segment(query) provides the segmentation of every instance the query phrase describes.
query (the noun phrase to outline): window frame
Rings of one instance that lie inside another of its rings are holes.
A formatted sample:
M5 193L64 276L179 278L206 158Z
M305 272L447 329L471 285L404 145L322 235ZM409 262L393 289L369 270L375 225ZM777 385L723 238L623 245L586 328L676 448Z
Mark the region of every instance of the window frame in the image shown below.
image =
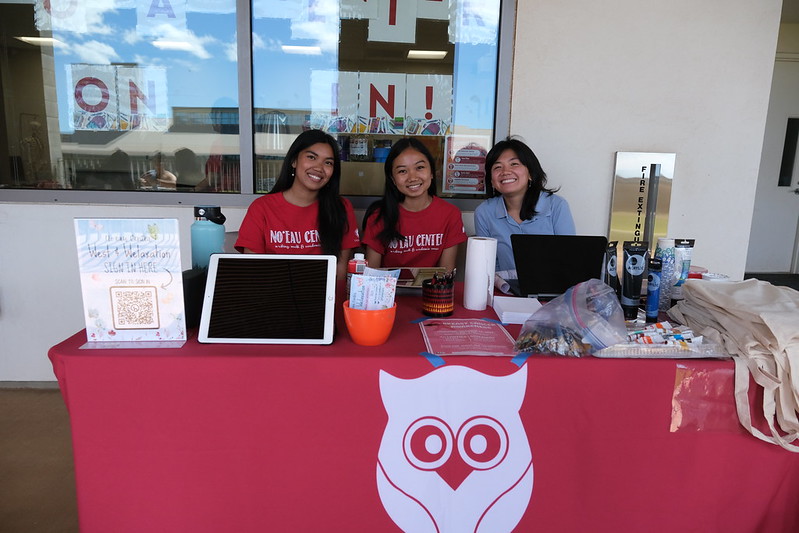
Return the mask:
M240 158L240 172L241 180L239 193L121 191L104 191L57 189L24 189L0 188L0 202L17 203L89 204L135 206L171 206L208 204L232 207L246 207L261 194L254 194L254 156ZM252 71L252 25L250 0L236 0L236 10L239 116L250 118L239 122L239 145L241 154L254 154L253 94ZM497 73L495 92L494 142L510 134L511 85L517 0L500 0ZM463 210L472 210L486 198L483 194L474 198L448 198L448 200ZM356 209L365 209L379 197L373 196L347 196Z

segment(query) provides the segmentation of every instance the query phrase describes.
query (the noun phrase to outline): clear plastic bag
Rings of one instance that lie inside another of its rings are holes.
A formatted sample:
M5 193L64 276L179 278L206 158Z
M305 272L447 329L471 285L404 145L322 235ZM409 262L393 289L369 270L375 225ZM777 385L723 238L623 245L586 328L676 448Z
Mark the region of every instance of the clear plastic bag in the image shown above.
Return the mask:
M592 279L571 287L562 295L547 303L527 319L515 344L518 353L547 353L578 357L583 356L624 341L627 333L622 309L614 289L597 279Z

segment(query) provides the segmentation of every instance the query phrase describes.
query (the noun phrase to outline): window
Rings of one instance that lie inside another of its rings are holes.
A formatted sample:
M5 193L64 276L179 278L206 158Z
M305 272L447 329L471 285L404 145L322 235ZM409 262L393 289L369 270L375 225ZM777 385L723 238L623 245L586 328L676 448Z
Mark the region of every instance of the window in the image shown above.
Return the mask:
M799 118L788 118L780 171L778 182L778 186L784 186L788 187L792 185L797 149L799 142Z
M482 158L502 125L497 126L497 101L507 116L508 97L498 98L500 0L254 0L251 4L245 0L38 0L28 3L0 3L0 84L3 105L0 112L0 188L29 191L23 202L103 190L93 201L115 203L191 203L195 194L225 194L218 202L247 205L253 193L267 192L273 184L287 148L299 132L309 127L325 129L337 138L342 150L342 193L353 196L383 194L382 162L393 140L413 134L427 143L437 160L438 190L444 197L483 198ZM505 34L502 42L507 48L512 36Z

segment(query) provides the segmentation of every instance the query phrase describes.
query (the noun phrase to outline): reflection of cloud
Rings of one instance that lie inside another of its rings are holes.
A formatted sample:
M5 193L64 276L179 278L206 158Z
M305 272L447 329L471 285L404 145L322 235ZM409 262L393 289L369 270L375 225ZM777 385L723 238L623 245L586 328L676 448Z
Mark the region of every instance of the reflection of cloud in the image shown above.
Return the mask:
M252 37L252 45L253 49L264 49L266 48L266 44L261 36L253 32Z
M91 64L109 64L114 60L121 58L112 46L100 42L93 39L75 47L74 50L79 59L83 62Z
M86 2L86 7L85 18L87 26L87 34L108 35L114 33L115 29L105 22L103 17L105 12L114 10L113 2L109 7L108 2L99 0Z
M176 28L168 24L161 24L156 29L156 33L161 37L151 43L159 49L168 50L178 50L190 53L201 59L208 59L213 56L206 49L206 45L212 44L217 42L216 38L209 36L199 37L190 30Z
M326 21L306 21L302 22L296 21L292 21L291 25L292 35L293 39L312 39L316 40L316 46L320 47L322 51L336 53L338 49L339 29L337 21L330 23Z
M316 41L315 45L319 47L322 51L336 53L338 48L338 41L340 28L339 9L339 2L335 0L316 0L313 4L313 8L305 12L299 17L291 21L292 39L310 39Z
M124 31L122 38L126 44L133 45L141 41L142 41L142 37L133 29L128 29Z
M237 44L234 40L234 42L228 42L223 45L223 51L225 56L228 60L232 62L236 62L238 58L237 57Z
M266 50L277 51L281 50L281 43L274 39L270 39L266 42L259 34L252 32L252 50ZM227 59L234 62L237 61L237 44L235 41L224 44L224 52Z

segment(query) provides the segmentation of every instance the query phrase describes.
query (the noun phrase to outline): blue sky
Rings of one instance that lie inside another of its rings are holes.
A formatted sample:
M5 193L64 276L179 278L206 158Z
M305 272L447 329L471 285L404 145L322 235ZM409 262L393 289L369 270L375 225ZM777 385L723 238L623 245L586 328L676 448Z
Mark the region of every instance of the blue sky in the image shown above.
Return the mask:
M106 6L112 2L93 1L99 5L86 10L86 29L82 32L54 30L53 35L58 42L55 51L55 70L61 126L62 131L70 131L68 68L73 63L105 64L116 63L135 63L140 66L166 66L169 103L171 107L211 107L219 100L238 102L235 17L232 0L190 0L191 8L201 11L187 11L185 28L162 24L148 36L137 30L137 14L133 0L117 0L115 8ZM336 69L336 61L337 24L306 29L310 33L321 37L317 39L293 39L291 21L283 18L257 18L253 21L254 97L256 107L292 109L310 109L310 72L314 69ZM491 128L493 123L496 49L495 45L458 45L456 72L456 115L459 123L477 128ZM287 55L280 49L283 44L302 45L320 45L321 55ZM163 3L154 0L154 5L164 7ZM256 15L262 10L256 5Z

